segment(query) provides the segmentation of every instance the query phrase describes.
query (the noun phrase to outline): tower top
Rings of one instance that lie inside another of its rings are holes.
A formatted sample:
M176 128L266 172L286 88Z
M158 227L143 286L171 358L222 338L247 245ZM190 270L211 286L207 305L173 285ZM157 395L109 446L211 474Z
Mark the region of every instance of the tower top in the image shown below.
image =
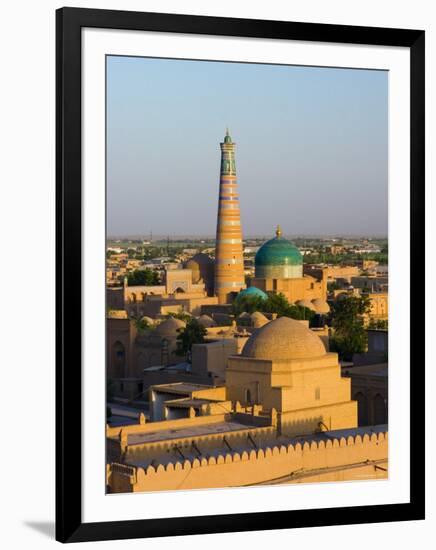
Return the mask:
M281 226L279 225L277 225L276 231L275 233L277 238L281 238L282 234Z
M229 131L228 126L226 129L226 134L224 139L224 143L232 143L232 141Z

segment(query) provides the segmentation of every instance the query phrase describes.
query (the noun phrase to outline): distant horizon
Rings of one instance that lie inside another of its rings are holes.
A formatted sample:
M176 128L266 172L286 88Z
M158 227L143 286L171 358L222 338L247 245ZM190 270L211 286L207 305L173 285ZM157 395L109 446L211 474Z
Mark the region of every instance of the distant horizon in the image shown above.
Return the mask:
M388 235L388 73L384 71L165 59L109 56L107 60L107 230L116 237L148 234L202 236L215 236L220 162L220 144L228 126L236 147L236 163L243 235L273 236L276 225L280 223L284 234L333 237L346 235L350 237Z
M388 235L384 234L330 234L289 234L283 233L283 238L304 239L337 239L388 239ZM198 240L200 239L215 240L215 234L211 235L197 234L198 235L188 234L178 234L160 235L153 235L152 241L158 241L165 240L169 237L170 239L189 239ZM149 236L142 234L127 234L121 235L107 236L106 241L140 239L146 241L150 241ZM243 235L243 240L257 239L264 238L269 238L267 234L260 234ZM272 238L276 235L274 230L269 237Z

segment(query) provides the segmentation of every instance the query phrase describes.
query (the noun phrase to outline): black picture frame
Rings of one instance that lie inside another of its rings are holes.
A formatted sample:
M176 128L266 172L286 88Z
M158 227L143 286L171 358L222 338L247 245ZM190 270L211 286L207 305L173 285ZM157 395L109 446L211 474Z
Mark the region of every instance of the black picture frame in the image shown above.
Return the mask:
M56 12L56 97L57 263L57 299L56 462L56 540L63 542L89 541L259 530L316 526L386 522L424 519L424 431L424 303L423 296L424 220L424 130L425 94L424 77L425 33L421 30L363 27L291 22L72 8L61 8ZM411 320L418 320L411 327L410 391L411 407L410 430L410 503L226 515L86 523L82 523L81 414L81 309L82 291L79 283L82 269L81 188L81 31L83 27L278 39L406 47L410 49L411 72L410 81L411 132L410 136L411 244Z

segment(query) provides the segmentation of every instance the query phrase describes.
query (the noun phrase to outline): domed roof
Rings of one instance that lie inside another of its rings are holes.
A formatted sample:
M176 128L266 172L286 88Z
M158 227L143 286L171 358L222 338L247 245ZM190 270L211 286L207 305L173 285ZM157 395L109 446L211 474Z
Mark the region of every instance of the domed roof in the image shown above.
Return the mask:
M255 266L297 265L302 265L303 261L302 255L296 246L292 244L289 240L285 239L281 236L281 231L280 226L278 226L275 238L269 240L262 245L255 255Z
M286 317L281 317L263 326L250 337L243 349L242 356L247 357L277 361L284 361L294 359L304 359L320 357L326 354L325 348L320 338L300 322L296 320Z
M250 314L248 312L244 311L245 312L240 313L238 317L236 318L241 319L246 319L251 318Z
M217 324L210 316L203 314L198 318L198 322L204 327L207 328L217 326Z
M155 322L154 319L151 318L147 316L143 316L141 319L141 320L149 325L154 325Z
M173 317L169 317L168 319L159 324L155 331L155 333L163 337L173 336L177 336L179 330L186 327L186 323L179 319Z
M312 303L315 308L316 312L321 314L325 314L330 312L330 308L327 302L319 298L317 298L312 300Z
M269 320L265 315L258 311L255 312L250 315L251 319L252 325L255 328L259 328L263 326L269 322Z
M246 297L246 296L250 297L254 296L255 297L259 297L263 299L267 299L268 295L263 291L253 286L250 286L240 291L237 297Z
M313 311L316 311L316 309L314 305L310 300L306 299L301 299L303 300L298 300L296 301L296 305L303 307L305 307Z

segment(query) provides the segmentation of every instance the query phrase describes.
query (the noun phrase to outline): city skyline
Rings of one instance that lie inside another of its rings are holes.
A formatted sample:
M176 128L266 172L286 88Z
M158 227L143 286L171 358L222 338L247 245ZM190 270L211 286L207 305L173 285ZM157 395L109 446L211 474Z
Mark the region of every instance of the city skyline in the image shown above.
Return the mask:
M236 165L241 204L241 218L244 238L271 235L277 223L281 224L284 234L296 236L359 236L384 237L387 233L387 73L378 71L191 61L108 57L107 146L108 238L155 235L198 238L214 237L219 179L220 142L228 125L236 145ZM173 92L176 82L179 86L179 95L175 97Z

